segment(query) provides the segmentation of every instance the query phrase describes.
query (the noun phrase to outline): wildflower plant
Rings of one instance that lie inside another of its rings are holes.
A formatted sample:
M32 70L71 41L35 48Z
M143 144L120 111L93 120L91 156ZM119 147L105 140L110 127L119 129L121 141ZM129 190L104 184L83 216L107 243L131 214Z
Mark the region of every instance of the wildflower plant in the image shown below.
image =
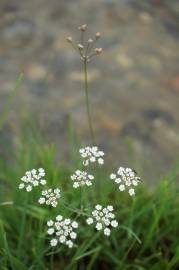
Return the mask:
M41 168L37 170L35 169L26 172L24 176L21 178L21 182L19 185L19 189L24 189L28 192L32 191L33 187L48 184L48 189L42 190L38 201L40 205L44 205L51 206L56 209L55 212L55 218L47 221L47 233L50 238L50 246L55 247L61 245L65 245L70 248L75 247L74 242L77 237L77 229L84 224L89 228L93 225L97 231L102 231L104 236L110 237L113 229L119 229L118 221L117 220L113 205L102 206L100 200L100 196L98 196L98 202L94 204L93 200L90 200L88 206L83 206L82 191L85 186L89 187L94 183L100 183L100 177L95 177L89 170L95 167L90 165L95 164L100 165L104 165L104 152L95 145L94 131L92 124L89 104L88 87L87 65L94 56L98 56L102 52L102 48L95 47L96 43L101 36L100 32L96 32L94 39L87 39L86 41L84 35L87 29L87 25L86 24L79 27L81 34L81 41L75 45L71 36L66 39L78 53L83 64L87 113L90 133L91 135L92 146L87 146L79 149L79 155L82 160L79 166L71 176L71 182L68 178L70 186L74 188L72 193L79 192L74 190L79 188L80 192L80 208L75 208L65 200L65 193L62 187L59 188L49 187L48 181L44 180L45 174L45 170ZM119 185L119 191L127 191L132 196L136 194L134 189L141 182L135 171L129 168L120 167L117 172L110 175L110 179ZM64 208L68 211L70 211L70 215L64 218L62 215L62 208ZM98 191L102 191L101 185L94 185L94 188L98 187ZM57 207L59 199L61 203L59 208ZM89 188L87 192L93 192ZM64 201L61 197L61 194L63 194ZM91 198L92 193L88 195ZM104 179L103 184L104 186L105 184Z
M87 26L87 24L83 24L82 26L78 27L78 28L80 32L80 41L76 42L74 42L73 38L70 36L67 37L67 41L77 53L82 61L84 77L85 99L86 102L87 116L91 138L92 143L95 144L95 140L94 131L92 123L92 119L91 114L89 99L88 78L88 64L95 56L99 56L102 52L104 50L100 47L96 47L96 43L97 43L101 36L101 32L96 32L95 36L92 38L86 38Z

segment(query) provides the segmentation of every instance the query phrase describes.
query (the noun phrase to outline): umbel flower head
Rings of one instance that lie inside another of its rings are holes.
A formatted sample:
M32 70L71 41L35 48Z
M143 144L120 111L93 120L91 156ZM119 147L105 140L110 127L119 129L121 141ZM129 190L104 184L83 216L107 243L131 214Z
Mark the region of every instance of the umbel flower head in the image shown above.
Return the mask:
M90 38L86 41L84 40L86 29L87 31L87 24L84 24L77 28L79 29L81 33L81 39L77 44L73 42L73 38L70 36L69 36L66 38L67 42L71 44L74 49L78 52L81 59L81 60L89 62L94 56L97 56L101 54L103 50L102 48L96 47L95 46L96 43L101 36L101 33L99 32L96 33L94 37L95 38Z
M97 162L98 164L103 165L104 163L104 161L103 156L104 156L104 152L99 150L97 146L91 146L93 147L88 146L84 148L81 148L79 151L79 152L81 156L84 160L83 161L83 165L88 167L89 163L93 163Z
M100 205L96 205L95 208L96 209L92 211L92 216L87 219L86 221L88 225L95 224L96 230L101 231L99 230L103 230L104 235L109 236L111 233L111 228L116 228L118 225L118 223L116 219L115 220L115 215L113 212L113 206L109 205L108 206L104 208Z
M82 186L90 186L92 185L92 181L94 178L94 176L89 174L88 173L84 171L76 170L74 174L71 177L72 182L73 180L73 186L74 188L78 188Z
M110 179L114 181L115 183L119 185L119 190L122 191L128 190L129 195L131 196L135 195L135 189L134 189L141 181L140 177L137 176L135 171L130 168L128 168L120 167L117 172L118 173L113 173L110 175Z
M28 192L32 191L33 187L35 187L40 185L44 185L46 184L46 180L44 179L45 173L44 169L42 168L37 169L39 170L33 169L31 171L27 171L23 177L21 179L21 183L19 185L19 189L26 189L27 193Z
M69 247L70 248L72 248L74 244L74 240L76 239L77 235L76 231L74 230L78 228L78 223L75 221L70 220L72 219L66 218L64 220L63 216L59 215L57 215L55 221L51 220L50 219L47 223L48 228L47 233L53 237L50 242L50 244L52 247L57 246L58 243L63 244Z
M51 205L52 207L56 207L58 203L58 200L61 196L60 191L61 190L57 188L53 190L51 188L43 191L42 192L41 196L38 201L40 203L38 204L42 204Z

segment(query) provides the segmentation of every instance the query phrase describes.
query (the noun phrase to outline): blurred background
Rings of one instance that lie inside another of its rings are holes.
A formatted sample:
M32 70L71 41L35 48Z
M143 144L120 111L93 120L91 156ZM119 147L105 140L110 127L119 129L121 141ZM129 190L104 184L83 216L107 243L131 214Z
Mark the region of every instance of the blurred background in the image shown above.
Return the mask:
M100 31L102 35L99 46L103 47L104 53L89 64L89 77L90 97L93 122L97 143L108 155L108 159L114 168L118 166L131 166L143 173L144 181L153 187L170 170L178 158L179 142L179 0L173 0L47 0L32 0L28 1L20 0L0 0L0 110L2 114L5 103L12 91L20 71L24 71L24 79L11 105L6 123L0 131L0 153L5 159L10 160L9 147L18 145L20 129L25 126L31 128L31 122L35 123L37 132L41 132L49 143L56 143L59 157L67 157L69 149L69 122L72 123L74 132L82 143L89 144L90 140L84 100L83 78L79 57L66 42L66 36L70 35L78 41L80 34L76 27L84 23L88 24L88 37L93 38L96 32ZM33 135L29 131L29 136Z

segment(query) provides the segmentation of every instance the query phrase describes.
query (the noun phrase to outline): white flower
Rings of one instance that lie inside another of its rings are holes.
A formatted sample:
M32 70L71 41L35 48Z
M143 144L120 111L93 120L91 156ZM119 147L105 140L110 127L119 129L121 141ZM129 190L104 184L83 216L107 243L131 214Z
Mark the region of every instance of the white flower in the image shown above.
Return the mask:
M111 226L115 228L116 227L118 226L118 222L116 220L112 220L111 222Z
M103 208L102 206L98 204L98 205L95 206L95 210L92 211L92 216L86 219L86 223L89 225L95 223L95 227L97 231L103 230L104 235L109 236L111 232L110 227L116 228L118 226L118 222L115 220L115 216L114 213L112 213L114 209L112 205L108 205L108 206Z
M115 183L119 184L119 190L121 191L125 191L127 189L130 196L136 195L135 194L135 192L134 187L138 186L138 185L141 181L140 177L137 176L135 171L130 168L128 168L120 167L117 172L118 173L113 173L110 175L110 179L114 181Z
M113 179L111 180L116 179L116 174L112 173L110 176L110 179Z
M93 147L88 146L84 148L81 148L79 151L79 154L80 152L82 159L83 157L83 165L88 167L89 163L93 163L97 162L99 165L103 165L104 163L104 158L103 160L104 152L99 150L97 146L91 146Z
M48 227L53 226L54 222L51 220L50 219L47 223L47 226L50 226Z
M96 229L99 230L101 230L103 228L102 223L99 223L99 221L96 225Z
M58 203L58 200L61 196L60 191L61 190L57 188L53 190L51 189L50 189L42 191L41 197L40 197L38 201L40 203L38 204L42 204L51 205L52 207L56 207ZM56 217L59 218L59 216Z
M28 192L31 192L34 186L35 187L36 187L40 185L44 185L46 184L46 180L42 178L45 176L45 172L44 169L40 168L38 170L34 169L30 170L32 171L27 171L23 177L21 179L22 182L19 185L19 189L24 189Z
M97 210L102 210L102 206L100 205L96 205L95 208Z
M77 238L77 233L73 230L77 228L78 228L78 224L76 221L72 221L70 218L64 219L62 215L58 215L55 220L56 221L49 220L47 223L48 229L47 231L48 235L53 235L53 239L49 242L51 246L55 246L59 243L63 244L71 248L73 247L74 243L73 241Z
M50 236L51 235L54 233L54 228L49 228L47 232Z
M72 222L72 227L74 228L78 228L78 223L75 221Z
M55 219L58 221L60 221L64 218L60 215L59 215L55 217L57 218Z
M39 204L44 204L45 203L45 199L46 198L42 197L38 200Z
M29 185L27 186L26 187L26 191L28 192L32 191L32 187L33 186Z
M73 246L73 242L71 240L67 240L69 241L66 241L66 245L70 248L74 247Z
M88 225L92 224L93 222L93 218L88 218L86 221Z
M94 176L89 174L86 173L88 172L77 170L76 170L74 174L71 177L72 182L73 180L73 187L76 188L86 185L86 186L90 186L92 185L92 181L94 178Z
M75 232L74 232L70 233L71 240L72 239L76 239L77 235Z
M119 189L120 191L124 191L125 189L125 185L121 184L120 186L119 184Z
M129 192L130 196L136 195L135 194L135 192L133 188L128 190L130 191Z
M57 239L53 238L55 239L53 239L50 241L50 245L53 247L57 245L58 242Z
M111 230L109 228L105 228L104 231L104 235L109 236L111 234Z

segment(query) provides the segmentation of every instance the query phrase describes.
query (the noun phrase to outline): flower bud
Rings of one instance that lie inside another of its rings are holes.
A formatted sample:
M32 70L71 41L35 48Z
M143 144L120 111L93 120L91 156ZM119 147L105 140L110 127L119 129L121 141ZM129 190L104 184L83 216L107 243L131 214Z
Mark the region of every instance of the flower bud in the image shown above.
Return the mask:
M98 32L95 34L96 38L97 39L101 37L101 33L99 32Z
M78 28L79 30L84 31L86 30L87 26L87 24L84 24Z
M88 39L88 43L93 43L93 40L92 39Z
M95 48L95 51L97 55L100 55L102 53L103 49L101 48Z
M72 38L73 37L69 36L66 38L67 42L72 43Z
M81 44L79 44L77 45L80 50L83 50L84 48L85 47Z

